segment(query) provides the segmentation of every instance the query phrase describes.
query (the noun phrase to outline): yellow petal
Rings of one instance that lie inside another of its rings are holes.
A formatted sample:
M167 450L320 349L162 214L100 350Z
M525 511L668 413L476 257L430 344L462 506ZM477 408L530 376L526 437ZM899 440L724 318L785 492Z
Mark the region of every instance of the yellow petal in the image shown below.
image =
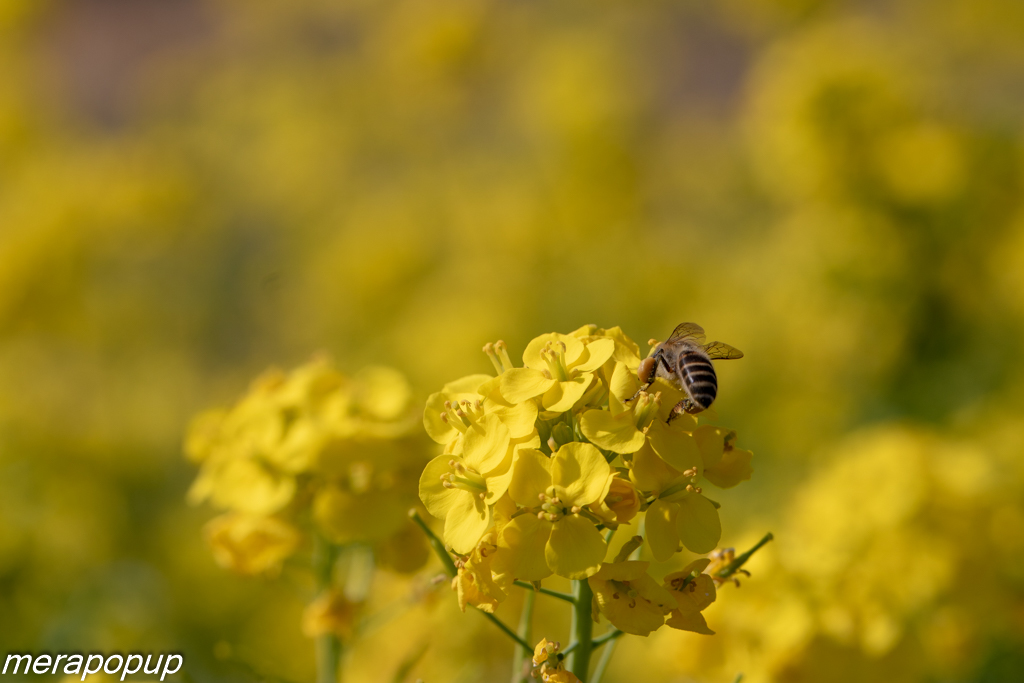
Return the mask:
M515 468L515 464L518 459L518 453L514 451L514 447L510 445L508 455L502 465L486 474L485 479L487 489L485 500L486 504L494 504L506 493L512 480Z
M715 584L713 578L706 574L700 574L693 580L692 589L688 588L684 593L687 594L688 598L698 610L702 611L716 600L717 593Z
M716 599L716 591L713 579L705 574L699 574L690 585L680 591L671 591L676 600L678 608L672 611L669 620L665 623L672 628L710 635L715 633L709 629L701 612ZM666 582L670 579L666 575Z
M445 519L444 540L456 553L467 554L472 551L491 523L491 508L476 496L466 491L455 489L456 495Z
M440 478L442 474L447 475L450 471L449 462L453 457L449 455L442 455L434 458L426 466L421 474L419 482L419 496L430 514L438 519L444 519L454 503L458 490L444 488Z
M642 490L658 493L671 485L682 477L682 473L669 465L656 454L649 444L645 445L633 455L630 470L630 479Z
M555 380L547 378L540 370L528 368L513 368L504 372L500 377L499 387L501 395L507 401L513 404L519 403L543 394L555 384Z
M219 409L205 411L192 419L189 425L185 442L185 453L192 462L199 463L206 459L216 448L227 412Z
M508 452L511 437L509 432L496 415L485 415L469 427L463 438L463 454L465 465L480 473L487 473L499 466Z
M618 416L613 416L611 412L603 410L589 410L583 413L580 422L581 432L594 444L601 448L617 453L623 454L634 453L644 445L645 439L644 433L635 428L632 411L621 412Z
M520 449L514 465L514 471L508 491L513 500L520 505L526 507L532 507L539 504L539 495L543 493L552 485L551 460L540 451L532 449Z
M572 579L585 579L598 571L605 556L607 547L602 535L593 523L578 515L568 515L553 524L549 540L545 549L545 557L549 568L556 574Z
M700 558L688 564L681 570L677 572L669 574L664 577L664 581L668 583L675 578L684 578L694 572L701 573L710 565L711 561L709 558Z
M645 520L645 528L653 556L658 562L668 560L678 549L680 540L676 521L679 509L675 503L668 503L659 499L648 508Z
M722 459L724 448L724 439L725 431L717 427L709 425L702 425L693 431L693 435L697 443L702 460L705 468L713 467Z
M697 493L689 493L674 503L679 506L679 514L677 518L677 526L680 539L689 551L700 554L711 552L717 545L721 536L721 525L718 511L708 499Z
M250 459L238 459L228 462L215 476L211 494L212 501L216 506L257 515L267 515L275 513L286 506L295 495L296 483L293 477L276 473L257 461Z
M583 397L593 380L593 373L584 373L570 380L553 384L542 396L541 402L545 409L552 412L564 412L569 410Z
M525 367L541 369L547 367L540 354L549 342L559 342L565 344L565 355L566 363L570 366L578 361L584 351L585 347L582 341L575 337L558 333L548 333L539 336L531 341L524 350L523 359Z
M519 438L530 434L534 431L538 413L538 407L536 402L527 400L512 406L505 406L485 400L485 411L489 413L493 412L508 429L513 438Z
M658 416L662 422L666 421L679 401L687 397L685 392L679 387L659 376L647 391L652 394L661 392L661 405ZM673 427L685 431L691 431L696 428L697 421L694 416L684 413L675 416L672 421Z
M616 363L609 383L609 411L614 415L618 415L624 412L632 412L630 405L625 402L631 399L636 393L640 386L639 380L635 370L622 363Z
M570 364L570 369L577 372L591 372L596 370L609 360L614 352L615 348L615 342L610 339L600 339L589 342L586 346L585 351L576 364Z
M673 629L688 631L706 635L713 635L716 633L709 628L703 615L698 611L688 611L684 613L680 610L673 610L665 624Z
M500 393L500 375L489 379L478 387L477 393L486 399L498 405L505 406L511 406L513 404L505 400Z
M696 468L699 476L702 468L702 463L696 440L691 434L656 419L651 425L647 434L651 447L662 459L676 470L682 472L692 468Z
M428 397L424 411L423 420L424 427L430 437L437 443L446 444L458 436L459 432L453 427L443 421L440 416L444 408L445 401L475 400L479 397L477 390L482 384L492 378L487 375L470 375L446 384L441 392L435 392Z
M551 481L556 486L562 487L565 492L563 500L566 504L584 506L603 498L608 490L613 470L604 457L596 447L587 443L573 442L564 445L556 452L551 461Z
M751 465L752 451L733 448L725 452L720 462L709 469L705 469L703 474L706 479L719 488L730 488L742 481L750 480L753 470Z
M503 529L499 538L498 547L491 567L495 573L508 575L526 581L538 581L552 575L545 559L545 549L552 527L552 523L539 519L533 514L523 514L510 521Z
M608 581L612 580L621 581L631 581L637 579L646 574L650 563L645 561L628 560L623 562L604 563L599 571L592 576L591 578Z
M391 368L378 366L371 366L360 370L352 379L354 398L363 414L377 420L387 421L399 419L405 414L412 396L412 390L403 374Z
M617 361L634 368L640 363L640 350L638 345L622 331L619 326L615 326L604 330L604 336L613 339L616 343L616 348L612 357Z
M490 375L482 374L477 374L473 375L469 375L445 384L442 389L443 393L451 395L459 395L460 400L464 397L460 394L477 394L480 387L486 382L493 379Z

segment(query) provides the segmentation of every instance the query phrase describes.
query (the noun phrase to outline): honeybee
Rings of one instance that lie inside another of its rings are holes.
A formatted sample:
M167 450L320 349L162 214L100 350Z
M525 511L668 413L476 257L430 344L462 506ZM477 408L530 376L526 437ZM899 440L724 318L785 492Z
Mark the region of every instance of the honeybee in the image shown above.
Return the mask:
M641 391L648 389L657 377L662 377L683 390L686 396L675 405L667 420L669 423L682 412L690 414L700 413L711 406L717 395L717 376L710 360L738 359L743 357L743 353L730 345L717 341L705 343L705 333L702 327L691 321L677 326L667 341L657 344L648 358L642 361L638 369L638 377L643 385L630 400L635 399Z

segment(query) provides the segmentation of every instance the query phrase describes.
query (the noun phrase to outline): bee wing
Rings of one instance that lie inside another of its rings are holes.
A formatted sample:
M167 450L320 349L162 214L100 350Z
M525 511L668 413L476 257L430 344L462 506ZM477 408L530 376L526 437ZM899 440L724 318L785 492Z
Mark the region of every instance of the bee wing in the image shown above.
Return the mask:
M700 325L690 322L686 322L677 326L667 341L667 343L676 342L684 340L691 340L698 344L703 344L706 338L704 330Z
M710 359L738 359L744 356L743 352L730 345L717 341L705 344L704 349Z

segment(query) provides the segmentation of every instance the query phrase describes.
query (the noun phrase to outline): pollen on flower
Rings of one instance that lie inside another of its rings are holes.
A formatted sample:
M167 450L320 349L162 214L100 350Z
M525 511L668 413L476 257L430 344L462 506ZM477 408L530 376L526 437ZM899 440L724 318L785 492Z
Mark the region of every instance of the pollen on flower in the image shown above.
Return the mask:
M499 340L494 343L488 343L483 346L483 352L488 356L498 375L514 367L507 350L507 346L503 340Z
M564 342L552 340L547 342L546 346L539 352L546 365L548 373L551 377L560 381L567 381L570 377L570 372L567 365L566 358L566 346Z
M486 497L487 486L485 478L478 472L455 459L448 460L449 472L440 474L439 478L444 489L460 489L471 493L475 495L479 494L482 500Z

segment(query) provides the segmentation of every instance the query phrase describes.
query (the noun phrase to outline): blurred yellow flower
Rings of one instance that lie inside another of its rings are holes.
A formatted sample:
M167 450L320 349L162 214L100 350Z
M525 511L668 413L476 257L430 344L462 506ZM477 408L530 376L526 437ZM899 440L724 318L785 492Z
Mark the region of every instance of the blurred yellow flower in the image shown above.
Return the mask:
M344 640L350 639L354 631L356 622L362 607L361 602L351 602L342 592L334 590L326 590L305 608L302 618L302 633L311 639L326 634L332 634Z
M282 563L297 550L301 539L300 533L291 525L274 518L230 512L209 520L204 529L204 536L218 564L223 567L244 574L275 574L280 571Z

